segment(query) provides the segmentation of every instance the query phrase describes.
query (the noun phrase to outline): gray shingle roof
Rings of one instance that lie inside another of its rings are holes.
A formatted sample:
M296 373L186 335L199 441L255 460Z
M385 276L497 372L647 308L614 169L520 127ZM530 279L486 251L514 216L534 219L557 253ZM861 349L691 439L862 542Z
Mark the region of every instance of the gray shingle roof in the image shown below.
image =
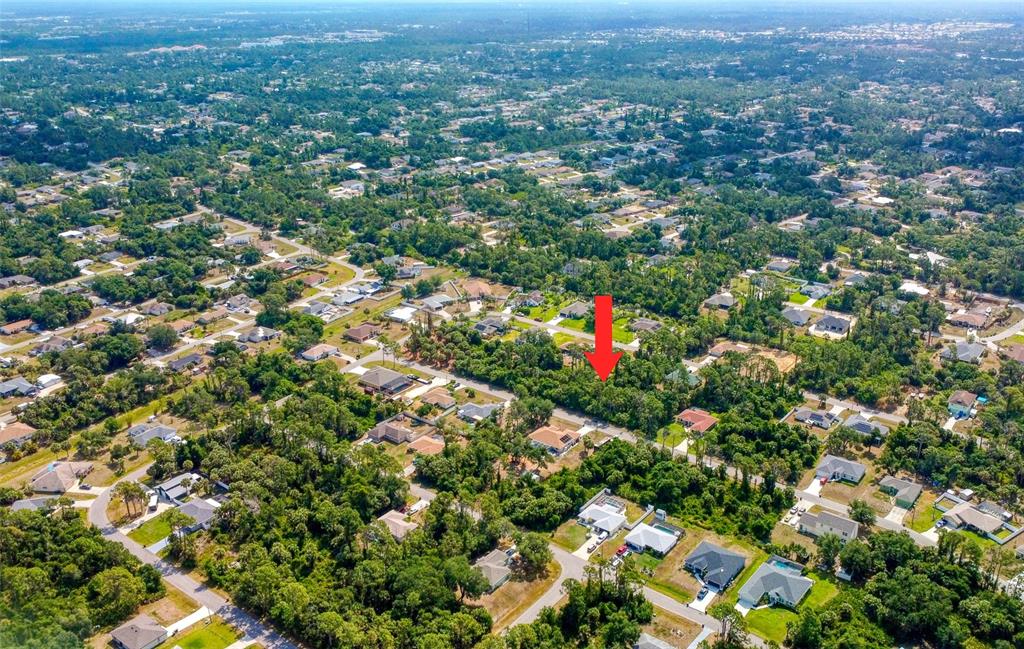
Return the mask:
M705 581L722 588L727 585L743 570L746 559L741 555L706 541L702 541L685 560L685 565L693 571L702 574Z
M812 580L789 571L784 570L771 563L765 562L757 570L739 591L739 597L741 601L757 604L766 596L771 600L780 601L791 604L796 604L800 602L813 585Z

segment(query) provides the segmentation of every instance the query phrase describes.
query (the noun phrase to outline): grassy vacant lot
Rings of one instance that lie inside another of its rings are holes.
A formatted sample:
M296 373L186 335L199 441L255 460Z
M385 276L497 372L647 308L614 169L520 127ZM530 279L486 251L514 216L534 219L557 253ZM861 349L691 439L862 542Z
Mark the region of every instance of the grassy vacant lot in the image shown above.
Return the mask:
M797 304L805 304L809 299L808 297L797 291L789 295L788 300L789 302Z
M903 524L916 532L923 532L931 528L937 520L941 518L941 513L932 506L936 499L936 494L925 489L921 494L913 509L904 517Z
M655 441L656 444L665 446L669 448L673 448L681 443L687 437L685 429L681 424L674 422L658 432Z
M652 622L642 627L643 631L667 642L673 647L687 647L701 633L701 626L695 623L675 615L655 606Z
M176 646L182 649L223 649L234 643L239 637L238 633L231 627L218 617L214 617L209 623L204 620L183 633L168 639L157 649L171 649Z
M526 316L532 319L542 322L546 322L557 316L562 306L561 302L550 305L544 305L531 308Z
M614 341L622 343L632 343L635 337L627 328L629 322L629 318L619 318L613 322L612 333L612 337ZM572 330L593 334L593 329L587 327L587 321L583 319L565 319L560 322L559 325Z
M167 584L165 596L158 600L144 605L139 612L148 614L162 624L166 625L171 624L183 618L199 608L198 604L178 589Z
M587 537L587 528L579 523L575 520L571 520L564 523L556 529L552 536L552 541L558 545L570 551L574 551L580 547L585 541Z
M798 613L782 607L770 607L750 611L746 617L748 628L754 633L764 638L781 644L785 639L788 623L798 618ZM834 581L816 573L807 574L815 583L803 601L798 607L798 611L808 608L817 610L838 594L839 588Z
M171 526L166 511L150 519L128 534L128 537L145 546L150 545L167 537L171 532Z
M511 625L518 617L552 585L559 576L561 569L556 561L550 562L544 575L531 581L518 581L514 577L501 586L492 593L486 594L474 603L484 607L491 615L494 625L492 631L496 633Z

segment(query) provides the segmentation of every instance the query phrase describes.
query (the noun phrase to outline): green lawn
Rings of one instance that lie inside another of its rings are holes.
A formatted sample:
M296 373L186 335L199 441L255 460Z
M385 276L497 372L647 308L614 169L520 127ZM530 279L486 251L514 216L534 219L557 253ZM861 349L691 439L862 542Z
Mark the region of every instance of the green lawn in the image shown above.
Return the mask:
M528 317L531 319L546 322L557 316L561 308L561 304L555 304L550 306L543 306L545 305L530 308L528 312Z
M752 610L745 617L749 631L765 639L773 641L781 645L785 639L787 631L787 624L798 619L798 614L788 609L775 607Z
M924 532L934 526L935 522L941 518L943 513L933 507L929 507L923 511L915 512L912 521L909 513L904 519L904 525L916 532Z
M675 422L658 431L655 441L659 446L663 444L669 448L673 448L681 443L686 437L685 428L680 424Z
M576 337L570 334L562 332L555 332L552 337L554 344L558 347L560 347L566 343L571 342L578 339Z
M749 629L756 634L764 638L781 644L785 639L788 623L795 620L799 617L797 612L781 607L770 607L750 611L746 617ZM808 576L815 582L808 594L798 606L798 611L806 608L819 609L839 593L839 588L834 581L819 573L809 573Z
M157 648L160 649L170 649L178 645L182 649L223 649L234 643L240 637L236 631L219 618L215 618L208 624L202 621L190 631L182 635L170 638Z
M574 521L569 521L557 529L552 537L552 541L558 545L570 551L574 551L580 547L585 542L587 534L587 528Z
M798 292L794 292L790 294L788 300L793 303L798 304L804 304L810 299L806 296Z
M613 341L627 344L632 342L635 338L634 334L627 329L629 321L629 318L622 318L613 321L612 332ZM587 321L583 319L565 319L558 324L564 327L570 329L593 334L593 330L587 327Z
M144 546L148 546L169 536L171 532L171 528L166 511L157 516L147 521L128 534L129 537Z

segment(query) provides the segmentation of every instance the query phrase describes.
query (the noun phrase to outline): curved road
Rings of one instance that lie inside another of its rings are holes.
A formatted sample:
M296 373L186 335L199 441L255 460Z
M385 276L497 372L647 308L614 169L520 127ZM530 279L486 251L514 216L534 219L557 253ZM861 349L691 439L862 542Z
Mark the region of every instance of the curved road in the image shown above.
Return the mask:
M267 624L232 604L228 600L197 581L175 566L165 561L119 531L109 520L106 513L113 485L98 495L88 509L88 521L100 530L104 538L119 543L141 561L158 569L166 581L193 599L201 606L205 606L244 634L252 642L258 643L267 649L299 649L300 645L280 634ZM117 481L137 480L146 474L146 465L123 477Z

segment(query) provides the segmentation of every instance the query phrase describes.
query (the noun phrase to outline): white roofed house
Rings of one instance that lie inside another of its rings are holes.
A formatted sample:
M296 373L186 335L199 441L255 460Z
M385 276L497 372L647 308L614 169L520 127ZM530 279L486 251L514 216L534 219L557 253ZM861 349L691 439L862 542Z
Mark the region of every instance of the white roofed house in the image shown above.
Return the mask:
M118 649L152 649L162 643L168 636L167 629L148 615L141 614L111 631L111 644Z
M650 551L659 556L664 556L674 548L679 539L679 532L670 530L663 526L653 526L646 523L639 523L624 538L626 545L638 552Z
M488 593L493 592L508 580L512 575L510 551L495 549L490 552L479 559L473 564L475 568L479 569L488 583Z
M825 455L818 464L816 471L816 477L820 479L823 478L830 480L842 480L855 484L860 482L866 471L865 467L860 463L836 456L832 455Z
M79 483L80 479L87 475L92 469L92 462L65 462L57 461L51 463L45 468L36 474L31 481L31 487L33 491L44 493L64 493L74 488Z
M578 515L578 521L600 532L605 532L609 535L614 534L626 523L625 510L625 504L611 499L605 500L593 503L584 508Z
M860 526L858 522L825 511L818 513L809 512L802 515L799 520L799 531L814 537L819 537L827 533L838 535L843 541L849 541L857 538Z

